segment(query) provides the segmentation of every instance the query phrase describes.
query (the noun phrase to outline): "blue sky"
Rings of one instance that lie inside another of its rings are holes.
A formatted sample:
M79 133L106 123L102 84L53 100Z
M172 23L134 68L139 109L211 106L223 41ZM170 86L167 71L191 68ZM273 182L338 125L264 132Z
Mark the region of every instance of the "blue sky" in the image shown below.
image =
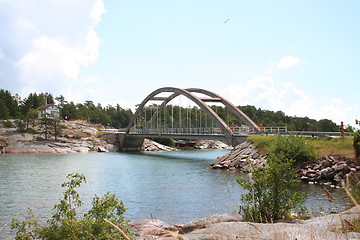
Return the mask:
M360 1L352 0L253 1L233 0L214 1L208 0L184 1L156 0L134 0L130 1L116 0L53 0L49 1L31 0L0 0L0 78L0 87L25 97L31 92L51 92L54 96L64 95L67 101L82 102L86 100L132 108L143 100L149 93L158 88L167 86L185 88L197 87L213 91L223 96L237 105L250 105L274 111L280 110L291 116L306 116L319 120L325 118L353 125L356 118L360 119L359 91L360 51Z

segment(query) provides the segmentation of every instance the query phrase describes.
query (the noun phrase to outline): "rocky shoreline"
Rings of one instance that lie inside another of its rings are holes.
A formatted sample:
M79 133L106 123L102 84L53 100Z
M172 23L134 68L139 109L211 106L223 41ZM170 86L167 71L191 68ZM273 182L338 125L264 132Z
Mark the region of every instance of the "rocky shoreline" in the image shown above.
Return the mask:
M1 153L14 154L52 153L76 153L99 152L118 152L118 147L112 143L109 139L105 137L108 129L104 126L99 124L91 124L86 121L81 120L65 121L61 121L61 131L55 141L55 137L53 134L49 133L46 140L44 134L43 135L44 130L39 121L33 124L31 127L33 133L20 133L15 127L15 120L11 120L12 127L5 127L2 120L0 123L0 141ZM145 139L140 151L177 151L178 149L166 146L151 140ZM220 141L201 140L196 146L197 149L227 149L231 147Z
M210 165L213 169L220 169L235 170L243 172L250 172L252 166L257 167L263 168L263 167L267 166L266 160L266 156L259 153L254 144L249 142L245 142L240 144L235 147L228 153L215 159Z
M339 186L343 180L351 181L359 177L360 170L360 166L355 163L352 159L337 155L331 155L329 156L323 156L320 162L314 161L307 162L302 165L298 170L301 176L301 180L310 184L321 184L333 186Z
M3 145L5 145L2 149L3 153L15 154L28 153L82 153L94 151L99 152L104 152L115 151L115 146L108 143L98 136L100 131L106 129L101 125L88 124L86 121L77 120L75 121L66 121L62 123L62 127L61 134L55 138L52 134L48 134L47 140L42 132L42 126L39 124L34 125L32 129L33 133L20 133L15 127L0 127L0 136L3 140Z
M355 163L351 158L335 155L323 156L321 161L311 161L303 163L302 165L297 167L297 172L299 173L301 181L311 184L319 184L328 185L332 187L339 187L342 181L346 179L350 181L360 176L360 166ZM266 159L266 155L259 153L254 144L248 142L244 142L225 155L217 158L214 162L210 164L211 168L216 169L222 169L239 171L247 173L250 172L252 167L256 167L263 168L267 166Z
M307 220L296 220L291 223L282 222L262 224L264 223L241 222L238 217L226 214L222 215L214 215L187 223L183 225L170 225L157 219L142 220L131 223L130 226L136 230L137 239L163 239L172 240L177 239L200 240L220 239L229 240L241 239L254 240L268 239L269 240L282 240L289 239L306 240L311 239L315 240L330 239L344 239L351 240L360 239L360 233L352 232L352 223L360 218L360 206L356 206L344 212L336 214L332 214Z

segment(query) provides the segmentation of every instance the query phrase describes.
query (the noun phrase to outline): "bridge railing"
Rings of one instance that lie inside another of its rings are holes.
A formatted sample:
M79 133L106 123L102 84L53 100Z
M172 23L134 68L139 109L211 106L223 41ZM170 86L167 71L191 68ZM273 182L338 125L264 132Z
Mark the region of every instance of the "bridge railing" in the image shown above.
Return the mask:
M134 129L130 131L130 134L172 134L176 135L180 134L189 135L223 135L223 133L220 128L217 128L206 127L202 128L168 128L148 129Z
M283 133L287 132L287 127L285 126L275 126L271 127L263 127L262 132L275 133Z
M273 133L286 133L287 131L287 127L285 126L281 126L263 127L262 126L261 131L257 131L259 130L253 127L242 126L240 127L235 127L231 128L234 134L254 134Z
M202 128L163 128L141 129L132 129L129 134L155 134L153 135L162 134L173 134L180 135L178 134L191 135L224 135L220 128L208 127L204 127ZM256 128L252 127L242 126L240 127L234 127L228 128L236 135L249 135L253 134L272 133L286 133L288 128L284 126L264 127L261 129L263 130L259 132Z

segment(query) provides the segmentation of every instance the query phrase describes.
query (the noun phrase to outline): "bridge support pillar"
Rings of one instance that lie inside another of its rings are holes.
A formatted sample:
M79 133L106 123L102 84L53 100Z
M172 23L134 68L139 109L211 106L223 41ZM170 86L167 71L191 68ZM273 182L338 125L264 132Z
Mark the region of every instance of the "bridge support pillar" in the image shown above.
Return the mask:
M123 151L140 151L144 140L144 137L126 135L125 133L116 133L114 134L107 134L103 136L104 140L116 146L118 151L122 152Z
M144 137L134 136L132 136L124 134L116 134L118 135L119 143L119 151L123 152L128 151L140 151L144 140Z
M242 136L240 137L231 137L227 138L224 140L225 142L233 147L234 147L246 141L247 139L247 137L246 136Z

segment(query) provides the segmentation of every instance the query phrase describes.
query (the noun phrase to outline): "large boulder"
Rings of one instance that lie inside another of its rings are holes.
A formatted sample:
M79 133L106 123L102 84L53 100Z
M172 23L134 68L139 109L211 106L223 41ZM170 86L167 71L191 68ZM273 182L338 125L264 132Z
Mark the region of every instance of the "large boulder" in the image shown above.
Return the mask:
M193 231L196 229L200 229L208 227L211 224L213 224L221 222L235 222L239 220L233 216L227 214L223 214L221 215L214 215L197 220L189 222L189 223L183 225L180 229L179 234L185 234Z

